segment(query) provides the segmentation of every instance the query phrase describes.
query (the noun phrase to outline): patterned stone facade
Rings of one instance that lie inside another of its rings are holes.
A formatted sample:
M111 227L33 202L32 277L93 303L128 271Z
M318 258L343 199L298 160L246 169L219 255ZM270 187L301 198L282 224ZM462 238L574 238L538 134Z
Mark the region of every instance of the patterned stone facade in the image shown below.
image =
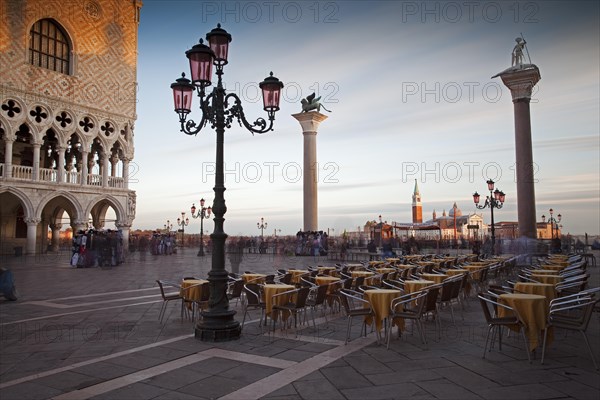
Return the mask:
M28 254L46 250L47 232L52 231L51 247L56 247L61 223L67 219L74 230L86 228L90 222L97 229L105 227L105 216L110 207L116 215L115 224L126 236L135 216L135 192L129 190L129 167L134 155L133 129L136 116L136 99L137 37L141 0L0 0L0 253L10 252L13 247L25 247ZM61 29L70 45L68 74L34 65L30 57L34 23L44 20Z

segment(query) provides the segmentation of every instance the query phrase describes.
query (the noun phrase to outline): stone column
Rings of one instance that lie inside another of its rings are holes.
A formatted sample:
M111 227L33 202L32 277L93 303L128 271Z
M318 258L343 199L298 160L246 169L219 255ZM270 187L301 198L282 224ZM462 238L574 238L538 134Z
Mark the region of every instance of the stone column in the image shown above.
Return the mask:
M33 166L32 177L33 181L38 181L39 179L40 157L40 150L41 144L39 143L33 143Z
M122 168L122 173L124 184L124 188L128 190L129 184L129 166L130 160L126 158L123 159Z
M7 139L9 138L5 139L5 151L4 170L3 174L5 178L10 178L12 177L12 173L13 143L14 139Z
M514 106L516 165L517 197L519 236L535 239L537 238L534 180L530 115L530 104L532 89L541 78L538 67L532 64L526 64L516 68L511 68L499 74L504 84L510 89Z
M27 254L35 254L36 246L37 234L37 230L38 224L42 221L37 218L25 218L24 221L27 225L26 253Z
M61 183L65 182L65 155L66 147L61 146L57 146L56 151L58 152L57 173L57 183Z
M62 224L50 224L49 226L52 232L51 243L51 247L54 252L58 251L60 246L60 229L62 228Z
M102 187L106 188L107 186L108 188L108 172L109 156L106 152L102 155L100 167L101 171Z
M81 162L80 160L81 166L81 175L80 180L81 178L80 184L83 185L88 185L88 160L89 152L85 151L82 151L81 154Z
M131 224L117 222L115 225L121 232L122 238L123 251L124 251L126 255L129 249L129 236L131 225Z
M320 123L327 119L327 116L318 112L304 112L292 115L300 124L303 131L304 141L303 170L303 231L318 231L318 208L317 193L318 170L316 144L317 131Z

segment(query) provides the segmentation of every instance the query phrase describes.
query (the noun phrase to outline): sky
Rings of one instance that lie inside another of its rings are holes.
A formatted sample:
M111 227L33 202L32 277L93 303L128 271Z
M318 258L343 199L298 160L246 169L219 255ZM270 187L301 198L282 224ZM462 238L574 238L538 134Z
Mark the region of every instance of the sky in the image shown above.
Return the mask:
M600 233L600 64L600 10L596 1L472 1L468 2L354 1L186 1L144 0L139 29L137 121L135 127L135 158L129 187L137 192L137 211L133 229L156 229L186 213L190 223L185 232L200 232L200 221L190 217L190 206L203 198L212 205L215 161L215 133L208 125L196 137L182 134L174 109L170 84L190 67L184 53L220 23L233 37L223 79L228 90L241 96L246 117L251 121L264 116L258 84L272 71L284 84L280 111L276 115L274 131L255 136L235 122L225 135L225 232L231 235L260 235L257 225L261 218L268 224L264 234L292 235L302 227L303 203L302 172L303 142L301 126L291 115L301 111L300 100L314 92L331 112L321 111L329 117L320 125L317 136L319 228L337 234L362 227L366 221L411 222L411 198L416 178L421 192L424 219L430 219L433 211L448 212L455 201L464 214L479 212L489 224L490 210L475 210L472 192L486 193L486 179L491 178L506 195L504 207L495 213L496 221L517 221L513 105L509 90L494 75L511 66L511 54L516 38L522 35L527 42L526 56L540 68L541 79L534 89L530 105L537 220L551 208L561 214L564 234ZM201 120L196 96L189 119ZM205 231L212 232L212 220L204 224Z

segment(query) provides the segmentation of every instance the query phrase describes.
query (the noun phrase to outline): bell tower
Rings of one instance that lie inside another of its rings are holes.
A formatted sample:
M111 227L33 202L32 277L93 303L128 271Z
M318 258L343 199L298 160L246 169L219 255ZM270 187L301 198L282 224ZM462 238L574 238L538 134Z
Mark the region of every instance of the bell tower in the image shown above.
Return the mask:
M415 179L415 183L414 190L412 197L412 211L413 223L423 223L422 216L422 210L421 197L418 186L417 179Z

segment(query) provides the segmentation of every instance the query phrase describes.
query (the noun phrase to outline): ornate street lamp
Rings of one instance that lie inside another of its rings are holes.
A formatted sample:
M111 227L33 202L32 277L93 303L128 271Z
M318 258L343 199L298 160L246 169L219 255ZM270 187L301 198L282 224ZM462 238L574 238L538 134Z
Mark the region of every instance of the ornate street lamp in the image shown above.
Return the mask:
M264 218L261 217L261 221L258 223L257 224L257 228L261 230L261 239L263 239L264 235L264 229L266 229L268 224L265 221L264 223Z
M210 290L209 309L203 313L195 329L195 335L199 340L214 341L221 341L237 339L241 332L240 324L234 319L235 311L229 309L229 302L226 294L229 275L225 269L225 243L227 236L223 229L226 208L224 196L224 139L225 129L230 127L234 120L253 133L264 133L272 130L276 112L279 108L280 92L284 84L271 74L259 85L263 95L263 108L267 113L269 123L263 118L259 118L253 123L247 122L240 99L235 93L226 93L222 82L223 68L228 62L228 47L233 37L219 25L205 36L210 46L205 45L202 40L185 53L189 60L191 75L191 81L183 75L172 84L175 112L178 114L182 132L189 135L197 135L208 123L216 132L216 168L214 192L215 196L212 208L214 215L214 230L211 236L213 245L212 266L208 276ZM199 123L186 119L191 111L192 95L195 89L200 100L201 119ZM216 68L217 84L208 95L205 89L212 84L212 66Z
M173 228L173 224L169 222L171 221L169 220L167 220L166 224L164 226L165 233L169 233L172 229Z
M548 220L551 226L551 239L554 239L554 226L556 226L557 237L558 235L558 225L561 221L562 219L562 215L558 213L557 218L554 218L553 215L554 211L551 207L551 209L549 209L550 217Z
M196 208L194 203L191 208L191 213L193 218L200 218L201 225L200 236L200 248L196 256L205 256L203 242L203 220L209 218L213 209L209 206L210 207L205 207L205 199L201 197L200 202L200 209L198 209L198 213L196 215Z
M490 179L487 182L488 188L490 195L486 197L485 203L479 206L480 196L476 191L473 195L473 198L475 205L478 209L483 209L489 206L491 213L491 227L492 247L491 254L494 255L495 251L495 236L494 215L493 208L501 209L505 200L505 193L496 188L494 191L494 181Z
M181 227L182 237L182 247L184 247L184 234L185 226L189 225L189 218L186 218L185 216L185 212L181 212L181 218L178 218L177 221L177 225Z

